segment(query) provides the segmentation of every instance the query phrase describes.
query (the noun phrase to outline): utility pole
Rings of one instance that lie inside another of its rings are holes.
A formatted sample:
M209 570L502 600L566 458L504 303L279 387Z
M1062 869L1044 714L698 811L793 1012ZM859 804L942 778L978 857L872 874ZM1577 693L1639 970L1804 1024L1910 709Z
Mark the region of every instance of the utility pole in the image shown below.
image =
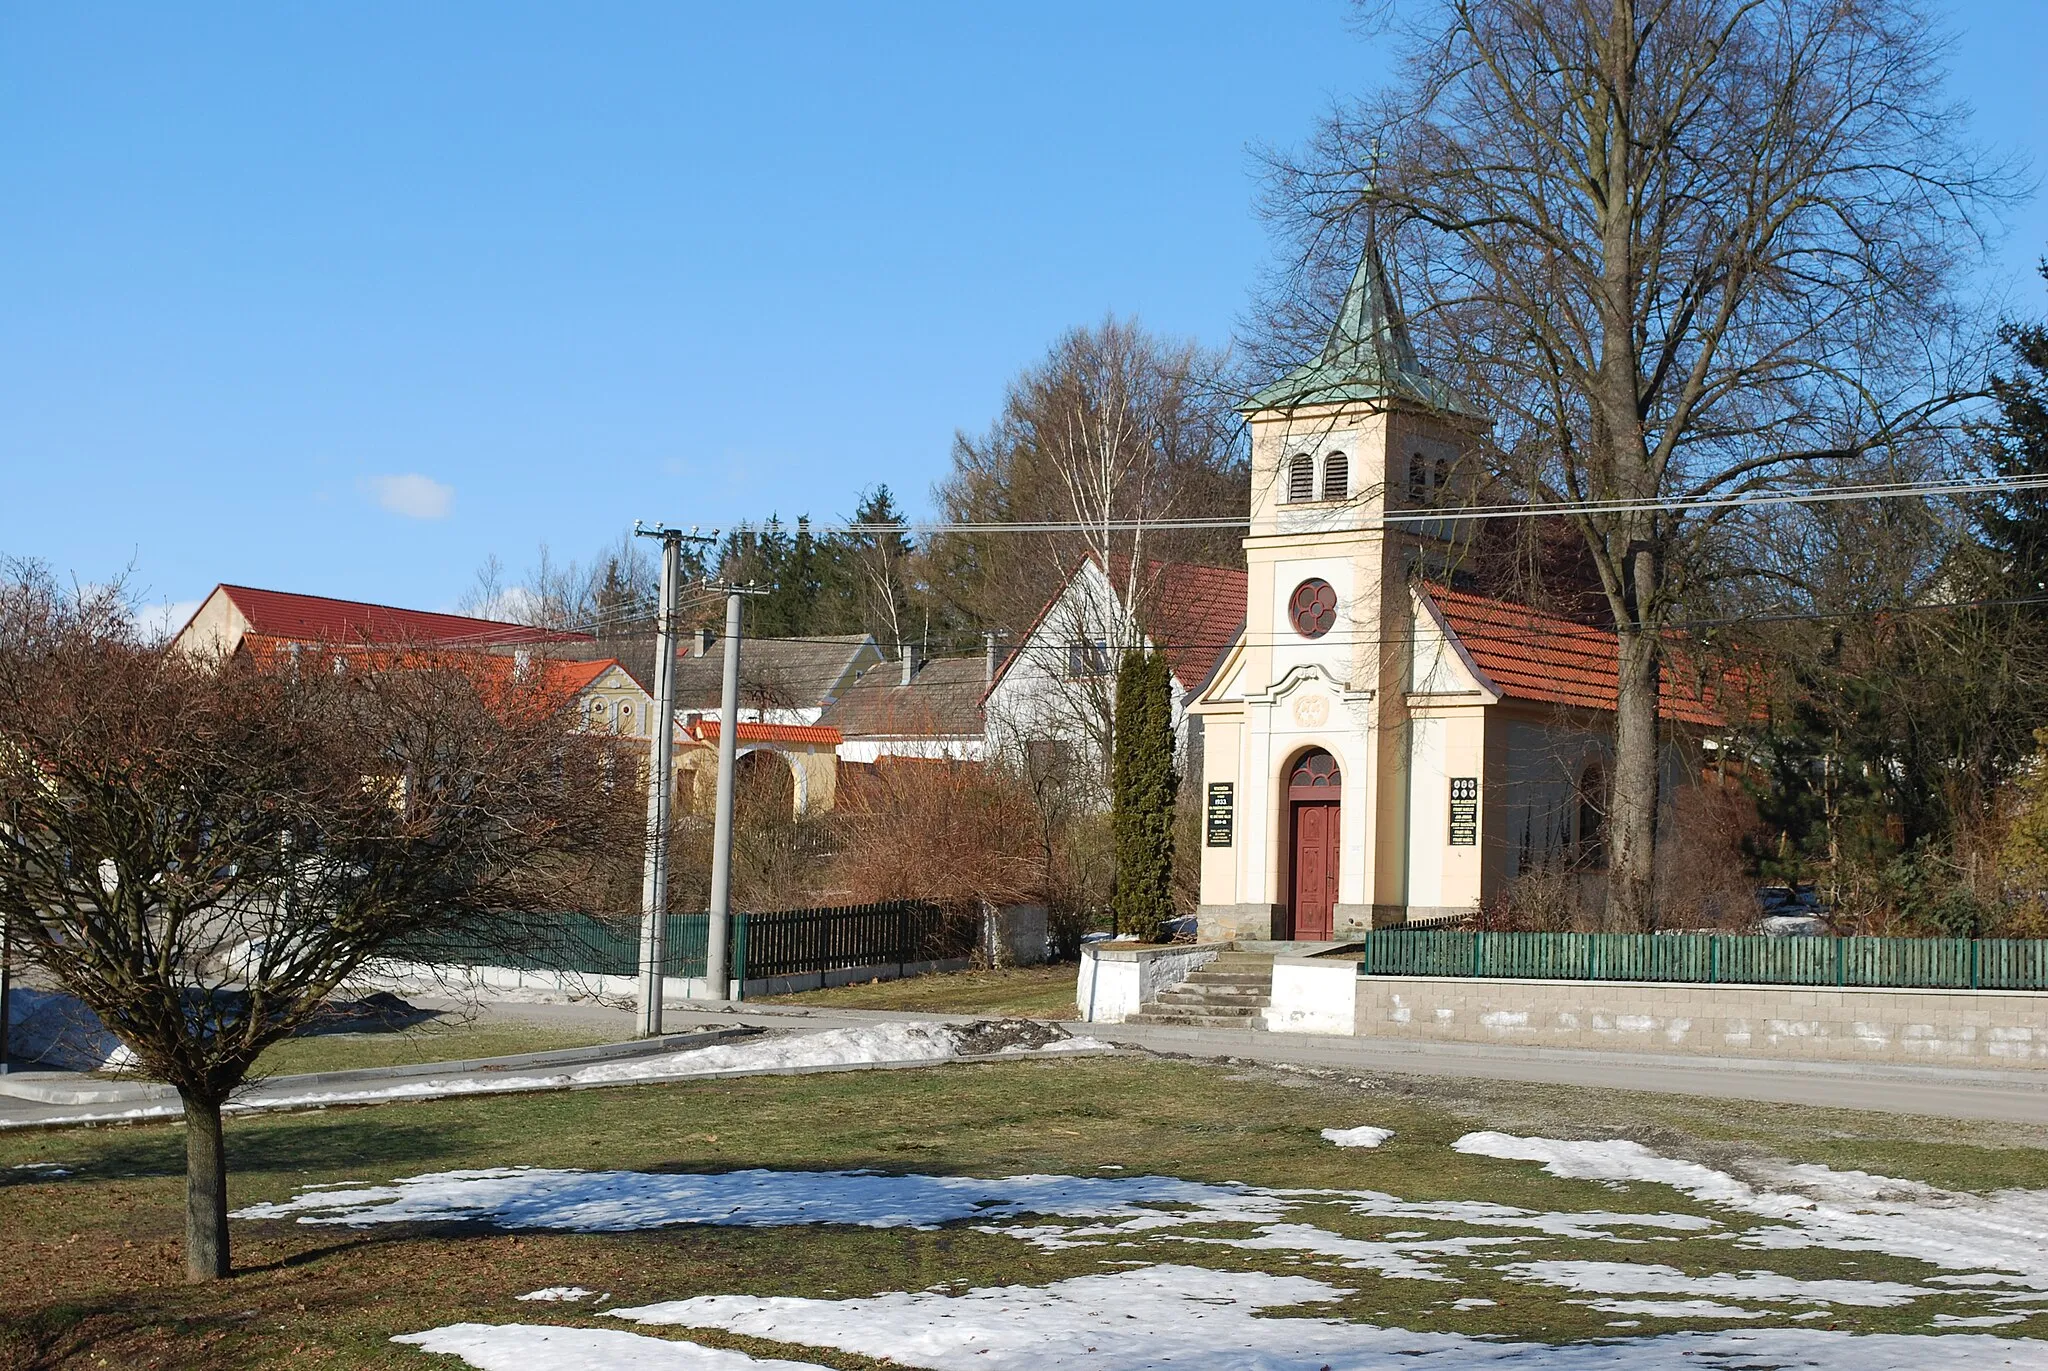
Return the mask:
M648 530L635 521L635 535L661 539L662 547L654 676L655 707L652 727L648 798L648 826L643 877L643 923L640 944L641 987L638 1030L642 1036L659 1036L663 1026L663 970L666 959L667 867L674 742L676 620L682 580L682 549L685 542L711 543L716 536L657 525Z
M725 1000L729 995L728 953L734 798L737 748L742 603L746 596L768 594L766 588L720 581L710 587L723 592L727 597L715 818L705 969L706 984L712 999Z

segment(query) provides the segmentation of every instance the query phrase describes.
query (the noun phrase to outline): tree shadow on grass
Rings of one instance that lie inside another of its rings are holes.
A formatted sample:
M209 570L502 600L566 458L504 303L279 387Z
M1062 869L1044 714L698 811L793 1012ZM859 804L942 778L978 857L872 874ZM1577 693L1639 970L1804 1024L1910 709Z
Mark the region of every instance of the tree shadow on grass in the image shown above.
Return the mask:
M438 1161L473 1151L472 1128L451 1119L431 1126L393 1122L389 1115L366 1110L356 1117L306 1116L303 1121L272 1116L253 1126L230 1120L225 1131L230 1178L374 1168L431 1166ZM187 1164L183 1128L115 1129L76 1135L49 1149L68 1174L59 1177L46 1171L0 1169L0 1189L31 1183L58 1185L183 1175Z

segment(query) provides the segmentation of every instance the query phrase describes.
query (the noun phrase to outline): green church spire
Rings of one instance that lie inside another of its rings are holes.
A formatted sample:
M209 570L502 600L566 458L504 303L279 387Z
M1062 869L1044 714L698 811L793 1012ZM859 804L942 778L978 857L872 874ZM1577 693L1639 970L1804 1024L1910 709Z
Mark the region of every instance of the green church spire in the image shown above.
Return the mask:
M1427 372L1417 360L1403 316L1394 300L1374 236L1368 232L1367 244L1326 344L1317 359L1297 369L1254 395L1244 409L1249 412L1352 402L1382 403L1400 401L1466 417L1483 418L1483 414L1444 382Z

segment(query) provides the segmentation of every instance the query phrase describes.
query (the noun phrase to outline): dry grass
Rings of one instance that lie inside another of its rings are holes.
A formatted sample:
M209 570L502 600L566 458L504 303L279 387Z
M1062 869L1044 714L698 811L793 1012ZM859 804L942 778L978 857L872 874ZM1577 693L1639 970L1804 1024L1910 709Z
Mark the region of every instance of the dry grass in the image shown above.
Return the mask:
M1547 1210L1702 1210L1683 1196L1654 1185L1617 1191L1448 1151L1448 1142L1475 1125L1587 1137L1626 1132L1676 1154L1722 1156L1757 1150L1967 1187L2048 1186L2048 1134L2032 1129L1537 1087L1347 1076L1118 1057L875 1073L776 1077L237 1118L228 1127L235 1204L284 1199L305 1185L390 1178L463 1167L521 1165L691 1171L757 1166L1000 1175L1126 1168L1214 1181L1377 1189L1417 1200L1477 1198ZM456 1223L353 1229L236 1221L238 1276L214 1286L184 1287L176 1244L182 1191L182 1132L172 1125L0 1136L0 1367L429 1367L438 1364L388 1338L457 1321L611 1324L587 1307L517 1304L512 1296L546 1285L581 1284L625 1304L719 1292L857 1296L950 1282L1040 1284L1134 1258L1189 1259L1188 1247L1047 1250L961 1225L932 1230L680 1227L623 1234L516 1232ZM1268 1265L1355 1288L1341 1312L1415 1327L1551 1339L1610 1336L1601 1316L1557 1301L1554 1291L1464 1271L1456 1288L1335 1268ZM1922 1279L1927 1269L1871 1253L1769 1253L1770 1267L1801 1278ZM1629 1260L1725 1270L1727 1243L1669 1240L1628 1248ZM1394 1127L1397 1138L1378 1152L1339 1151L1318 1141L1320 1127L1365 1123ZM1844 1328L1925 1330L1931 1302L1904 1311L1840 1311ZM862 1359L704 1335L698 1338L843 1368L872 1367ZM1203 1264L1253 1268L1272 1255L1205 1246ZM1334 1212L1317 1220L1358 1239L1385 1236L1373 1222ZM10 1167L29 1160L62 1163L73 1174L48 1181ZM1614 1257L1613 1248L1555 1243L1545 1255ZM1445 1292L1497 1299L1492 1309L1455 1311Z
M984 1015L1070 1021L1078 1017L1075 995L1076 969L1070 963L1047 966L993 971L967 971L870 982L768 998L766 1002L821 1007Z

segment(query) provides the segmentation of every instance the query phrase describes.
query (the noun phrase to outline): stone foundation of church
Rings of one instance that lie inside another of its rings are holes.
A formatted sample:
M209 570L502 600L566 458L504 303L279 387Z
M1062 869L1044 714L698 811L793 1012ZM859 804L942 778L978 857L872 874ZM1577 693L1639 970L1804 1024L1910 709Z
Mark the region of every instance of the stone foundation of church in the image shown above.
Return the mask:
M1197 908L1198 934L1201 941L1264 941L1282 938L1285 934L1286 906L1262 903L1240 903L1236 904L1202 904Z

